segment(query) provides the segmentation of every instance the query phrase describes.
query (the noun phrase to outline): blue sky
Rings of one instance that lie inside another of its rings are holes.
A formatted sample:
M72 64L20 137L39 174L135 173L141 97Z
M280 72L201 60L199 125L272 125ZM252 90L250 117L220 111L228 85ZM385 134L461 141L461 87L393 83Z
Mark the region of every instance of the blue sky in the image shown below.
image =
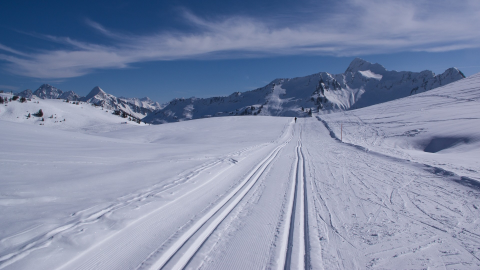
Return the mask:
M279 0L273 1L179 1L38 1L2 1L0 8L0 89L18 91L29 88L35 90L40 84L49 83L65 91L72 90L84 96L96 85L117 96L138 97L148 96L157 101L165 102L175 97L204 97L229 94L236 91L247 91L263 86L274 79L303 76L322 71L341 74L355 57L382 64L389 70L421 71L427 69L440 73L450 67L457 67L468 76L480 72L480 0L453 1L441 0L394 1L390 0L292 1Z

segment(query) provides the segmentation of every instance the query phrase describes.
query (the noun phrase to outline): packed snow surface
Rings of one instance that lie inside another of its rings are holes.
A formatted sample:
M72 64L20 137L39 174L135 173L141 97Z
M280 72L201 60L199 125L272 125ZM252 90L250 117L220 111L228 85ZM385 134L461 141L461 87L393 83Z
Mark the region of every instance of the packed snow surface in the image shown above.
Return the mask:
M480 269L480 125L479 120L480 75L475 75L443 87L396 101L357 110L294 120L290 117L251 116L211 118L154 126L118 123L121 119L97 108L52 101L9 103L0 109L0 217L0 269L420 269ZM37 110L42 105L45 112L66 115L66 122L39 125L38 120L15 118L20 112ZM104 128L97 121L106 123Z

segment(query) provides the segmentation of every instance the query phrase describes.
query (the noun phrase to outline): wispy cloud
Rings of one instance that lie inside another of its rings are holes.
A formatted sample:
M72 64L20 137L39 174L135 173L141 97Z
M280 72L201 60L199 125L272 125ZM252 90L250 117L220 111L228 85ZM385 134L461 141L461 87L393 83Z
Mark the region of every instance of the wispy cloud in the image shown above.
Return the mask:
M209 20L197 16L186 11L182 13L183 18L196 29L192 32L162 32L150 35L128 35L110 30L96 22L88 20L87 24L110 40L112 45L97 44L90 42L81 42L69 37L44 36L49 40L65 46L63 50L48 50L26 53L5 46L0 44L0 59L7 62L6 67L11 73L38 78L65 78L81 76L97 69L124 68L134 63L149 61L208 58L262 57L272 55L283 55L306 54L343 56L411 51L421 51L438 52L480 47L480 32L477 27L480 23L480 2L476 0L465 0L460 4L444 0L433 1L427 0L407 1L379 0L348 0L337 5L336 12L325 14L320 12L307 23L286 27L284 22L277 24L262 19L241 16Z
M17 50L11 48L7 46L0 44L0 51L3 51L11 53L17 55L22 56L26 56L28 55Z
M4 85L0 85L0 89L5 90L10 90L15 91L19 89L20 88L16 86Z

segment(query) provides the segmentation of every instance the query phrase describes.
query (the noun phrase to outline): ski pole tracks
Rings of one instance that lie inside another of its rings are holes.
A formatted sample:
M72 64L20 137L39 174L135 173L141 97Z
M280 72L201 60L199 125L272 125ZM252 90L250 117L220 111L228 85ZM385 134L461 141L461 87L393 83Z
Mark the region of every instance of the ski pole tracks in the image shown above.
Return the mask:
M233 190L222 200L206 214L201 218L160 256L151 266L149 269L156 270L165 268L172 269L182 269L187 265L208 238L227 216L237 205L250 190L272 162L281 150L289 141L287 141L278 146L250 172L238 186Z

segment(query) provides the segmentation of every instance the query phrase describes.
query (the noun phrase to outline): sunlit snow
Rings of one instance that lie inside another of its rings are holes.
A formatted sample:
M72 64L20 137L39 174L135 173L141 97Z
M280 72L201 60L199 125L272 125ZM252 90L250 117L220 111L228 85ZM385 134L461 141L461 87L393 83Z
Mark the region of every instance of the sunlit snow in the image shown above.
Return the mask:
M369 70L364 70L366 71L359 71L359 73L361 73L364 77L368 78L372 78L377 80L381 80L383 76L379 74L376 74Z
M292 117L250 116L218 117L152 126L127 120L86 103L78 105L57 100L12 101L0 106L0 269L371 269L480 269L480 73L442 87L405 98L356 110L299 118L296 123ZM40 109L44 112L44 119L31 115Z

